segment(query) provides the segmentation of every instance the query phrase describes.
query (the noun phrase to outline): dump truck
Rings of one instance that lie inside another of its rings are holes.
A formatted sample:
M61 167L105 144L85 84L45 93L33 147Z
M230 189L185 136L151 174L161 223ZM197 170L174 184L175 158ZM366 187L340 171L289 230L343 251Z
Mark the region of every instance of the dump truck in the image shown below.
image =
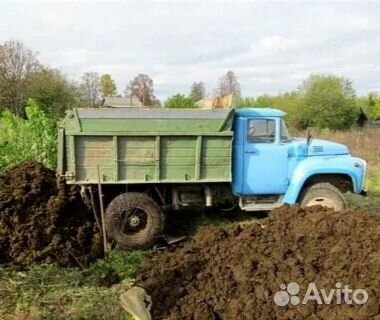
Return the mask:
M304 206L320 205L343 211L347 206L343 192L364 194L364 182L367 162L351 155L346 145L315 139L310 136L303 138L294 138L290 136L284 120L285 113L280 110L269 108L244 108L224 110L201 110L122 108L85 108L70 110L59 127L58 174L64 178L68 184L80 185L86 199L100 186L105 205L105 222L108 236L127 248L143 248L151 246L161 235L164 225L164 212L170 208L176 210L188 207L213 207L219 210L269 211L286 203Z

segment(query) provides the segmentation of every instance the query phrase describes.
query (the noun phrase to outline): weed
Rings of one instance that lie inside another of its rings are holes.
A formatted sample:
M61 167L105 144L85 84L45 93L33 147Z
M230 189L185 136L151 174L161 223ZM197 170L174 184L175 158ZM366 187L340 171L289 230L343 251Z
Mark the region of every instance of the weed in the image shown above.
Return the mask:
M118 303L118 296L120 291L128 287L127 283L133 280L136 269L149 252L137 251L130 252L122 251L113 251L108 258L96 262L87 269L81 270L77 268L62 268L52 265L35 265L24 271L19 271L5 267L1 269L0 278L0 319L8 320L15 319L104 319L116 320L129 319ZM104 281L110 273L117 275L119 284Z

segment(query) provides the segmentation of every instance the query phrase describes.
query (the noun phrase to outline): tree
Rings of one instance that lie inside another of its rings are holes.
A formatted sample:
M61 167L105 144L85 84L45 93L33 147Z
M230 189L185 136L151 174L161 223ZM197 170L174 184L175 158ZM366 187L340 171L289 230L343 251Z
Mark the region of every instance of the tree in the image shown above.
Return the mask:
M341 129L347 129L353 125L357 119L359 111L356 104L356 96L351 81L345 78L331 75L323 75L313 74L306 80L305 80L299 88L299 92L301 95L303 105L302 114L304 121L304 126L314 126L320 128Z
M236 76L232 70L228 71L226 75L222 76L219 80L217 88L215 90L215 94L218 96L222 96L226 95L233 94L238 97L240 97L241 93L240 85L238 81L237 80Z
M33 99L46 114L53 119L57 119L64 116L65 110L79 105L80 93L77 87L73 82L68 80L59 70L46 67L42 67L41 69L31 73L28 75L25 92L26 96Z
M80 87L82 92L83 98L88 102L91 107L93 107L97 106L99 98L100 92L100 81L99 74L94 72L87 72L83 74L82 78L82 82Z
M30 73L37 70L40 66L37 58L37 54L24 46L21 42L12 40L0 45L0 104L18 116L24 116L25 114L24 110L27 98L25 94L26 80Z
M256 107L273 107L274 102L275 98L276 97L266 94L259 96L256 99Z
M191 97L186 97L185 95L178 93L170 97L165 101L164 106L166 108L195 108L195 100Z
M246 107L257 107L255 98L253 97L239 97L236 102L236 106L237 108Z
M372 120L376 120L380 119L380 96L375 92L371 92L366 96L357 98L357 103L359 107L363 110L368 119Z
M205 96L205 86L203 82L193 82L192 86L191 87L190 97L195 101L197 101L203 99Z
M157 100L154 94L153 80L149 76L145 74L138 74L129 84L126 88L125 93L127 95L133 95L137 96L141 103L145 106L152 106L156 104Z
M271 106L282 110L287 113L286 120L291 126L295 128L302 129L307 127L306 122L308 121L303 116L304 105L302 99L300 95L297 91L291 91L293 92L288 92L281 94L272 97L273 100Z
M100 80L101 92L103 97L111 97L116 95L117 94L117 90L116 85L114 80L112 79L110 74L105 74L103 75L102 75Z

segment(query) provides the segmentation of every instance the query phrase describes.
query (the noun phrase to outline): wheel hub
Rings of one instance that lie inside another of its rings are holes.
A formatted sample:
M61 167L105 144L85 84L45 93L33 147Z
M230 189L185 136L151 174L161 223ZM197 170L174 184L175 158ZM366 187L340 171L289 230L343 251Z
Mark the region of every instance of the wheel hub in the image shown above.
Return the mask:
M136 215L132 216L129 220L129 224L131 227L135 227L139 226L140 222L140 218L137 216Z

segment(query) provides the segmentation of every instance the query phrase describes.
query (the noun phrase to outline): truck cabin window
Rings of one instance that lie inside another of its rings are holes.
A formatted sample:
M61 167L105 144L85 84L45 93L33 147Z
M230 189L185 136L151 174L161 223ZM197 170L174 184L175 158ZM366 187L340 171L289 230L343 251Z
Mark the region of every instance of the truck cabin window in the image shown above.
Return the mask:
M275 122L274 120L266 119L251 119L248 123L248 142L253 143L274 143L275 141Z
M288 129L284 120L282 118L281 123L281 141L282 143L291 142L292 140L292 139L289 133Z

